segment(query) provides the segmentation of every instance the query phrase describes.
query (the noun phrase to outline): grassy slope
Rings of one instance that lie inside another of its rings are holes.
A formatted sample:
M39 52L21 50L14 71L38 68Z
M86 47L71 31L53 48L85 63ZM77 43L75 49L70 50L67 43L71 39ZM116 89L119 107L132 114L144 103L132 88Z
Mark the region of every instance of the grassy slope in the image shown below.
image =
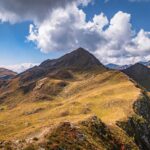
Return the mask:
M104 123L111 126L115 126L115 121L126 119L129 115L133 113L132 109L132 105L139 95L140 91L139 89L135 87L133 83L122 73L117 72L113 71L109 71L101 74L94 74L89 76L88 74L76 74L74 79L62 81L58 79L48 79L42 80L37 83L37 87L32 91L34 92L24 95L19 91L15 92L13 97L8 97L8 102L0 106L5 110L0 111L0 140L5 139L23 138L27 137L41 136L42 132L41 131L45 132L51 127L55 126L61 122L67 120L75 123L82 120L87 117L92 115L96 115L101 118ZM43 93L46 90L48 94L52 93L50 101L36 101L34 102L29 99L36 99L36 95ZM67 85L61 89L58 85L62 82L68 83ZM38 88L42 82L44 82L44 87ZM12 105L17 104L14 106Z

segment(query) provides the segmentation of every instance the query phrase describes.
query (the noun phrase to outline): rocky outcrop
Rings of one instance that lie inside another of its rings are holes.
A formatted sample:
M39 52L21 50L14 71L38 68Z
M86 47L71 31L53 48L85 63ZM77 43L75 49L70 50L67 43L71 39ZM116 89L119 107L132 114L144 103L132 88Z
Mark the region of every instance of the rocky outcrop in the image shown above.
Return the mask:
M78 122L80 123L63 122L50 132L50 131L41 138L33 137L32 139L28 140L19 140L11 142L9 141L6 142L4 141L0 143L0 148L4 150L10 149L21 150L42 150L40 149L47 150L84 150L82 149L91 150L105 150L103 149L110 150L128 150L137 149L133 142L128 143L128 142L124 143L123 144L121 140L118 140L108 127L97 117L96 116L92 116L84 121Z
M42 144L43 146L44 144L44 148L48 147L50 149L64 149L69 150L74 149L78 149L83 150L81 149L92 150L97 150L106 149L110 150L114 149L119 150L121 146L121 144L114 138L112 133L110 131L105 125L105 124L100 121L95 115L87 120L83 121L77 125L73 124L69 122L62 123L54 132L47 137L48 141L47 142Z
M135 114L126 121L124 122L119 122L117 123L119 127L123 128L129 136L133 138L138 146L140 150L150 150L150 100L146 93L144 91L140 96L138 100L134 103L133 108L135 112Z

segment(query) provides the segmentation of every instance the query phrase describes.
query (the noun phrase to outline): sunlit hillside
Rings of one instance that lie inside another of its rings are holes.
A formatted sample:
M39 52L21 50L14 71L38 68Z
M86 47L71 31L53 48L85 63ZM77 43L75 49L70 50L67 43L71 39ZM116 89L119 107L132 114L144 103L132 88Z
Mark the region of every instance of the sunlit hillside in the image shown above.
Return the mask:
M145 89L134 80L122 72L109 69L102 64L91 54L87 51L81 48L80 48L57 59L51 60L47 60L39 65L32 68L2 83L0 89L0 141L7 141L0 144L0 147L10 148L22 150L38 149L43 148L47 150L63 148L68 150L73 149L97 150L106 149L110 150L115 149L138 149L139 145L145 148L145 144L140 142L145 142L139 134L149 137L148 132L149 134L149 112L150 103L148 93Z
M76 73L72 79L62 79L45 78L38 81L36 86L33 91L27 94L24 94L19 91L14 92L14 96L8 97L8 100L0 106L0 139L8 139L32 137L40 135L40 130L42 133L44 129L50 128L58 124L63 121L67 121L75 122L84 118L90 115L96 115L102 119L102 121L109 125L115 125L115 122L120 120L125 119L133 113L132 106L137 99L141 91L131 82L127 76L122 73L115 71L105 71L107 72L100 73L98 72L90 74L86 73ZM38 96L39 94L48 95L49 93L49 99L48 97L44 100ZM42 82L44 84L42 87Z

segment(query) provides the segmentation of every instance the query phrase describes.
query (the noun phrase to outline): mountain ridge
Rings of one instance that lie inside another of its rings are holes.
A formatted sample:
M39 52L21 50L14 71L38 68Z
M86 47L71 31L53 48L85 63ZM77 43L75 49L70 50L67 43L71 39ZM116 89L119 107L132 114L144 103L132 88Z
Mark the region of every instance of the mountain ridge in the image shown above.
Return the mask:
M64 149L68 150L73 149L78 149L97 150L106 149L110 150L115 149L122 149L126 150L130 149L141 150L146 150L143 148L150 146L149 137L149 119L150 105L148 93L134 82L129 76L120 71L108 69L104 66L91 54L83 49L79 49L56 59L52 60L48 60L18 75L4 84L0 89L0 148L10 148L24 150L28 149L39 150L43 148L58 150L56 149ZM145 135L143 139L141 135Z
M129 76L131 78L138 83L147 90L150 91L150 83L149 85L150 81L150 68L149 68L146 66L140 63L137 63L133 65L126 69L122 70L122 72Z
M98 66L102 66L102 65L98 59L89 52L86 50L82 48L79 48L75 50L69 53L68 53L61 57L57 59L51 60L47 60L39 65L41 67L53 67L60 68L58 67L71 68L78 68L79 66L79 69L92 69L90 68L96 65Z
M20 74L18 76L22 78L21 80L28 81L35 79L42 78L40 77L45 76L52 72L61 70L64 69L62 70L68 69L66 70L81 71L85 70L87 71L98 70L105 71L107 70L105 66L101 64L99 60L96 57L86 50L82 48L78 48L78 49L71 52L57 59L49 60L49 59L43 62L38 66L31 68Z

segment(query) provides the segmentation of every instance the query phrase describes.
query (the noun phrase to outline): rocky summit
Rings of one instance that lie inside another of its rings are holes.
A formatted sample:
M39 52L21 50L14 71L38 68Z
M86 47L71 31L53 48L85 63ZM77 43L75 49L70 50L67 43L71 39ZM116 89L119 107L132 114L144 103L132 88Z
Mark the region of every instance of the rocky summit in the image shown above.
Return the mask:
M107 69L101 64L97 58L96 58L86 50L82 48L78 48L77 50L72 51L72 52L65 55L57 59L51 60L47 60L42 63L38 66L32 68L26 71L19 75L22 79L22 80L29 81L27 80L32 80L46 76L49 74L62 70L62 71L64 70L81 71L86 71L99 70L103 71Z
M51 69L58 68L56 69L60 68L77 69L91 69L97 67L104 67L100 62L99 60L86 50L82 48L78 48L77 50L72 51L72 52L65 55L57 59L53 60L47 60L40 65L40 67L49 68L47 69L53 68Z

